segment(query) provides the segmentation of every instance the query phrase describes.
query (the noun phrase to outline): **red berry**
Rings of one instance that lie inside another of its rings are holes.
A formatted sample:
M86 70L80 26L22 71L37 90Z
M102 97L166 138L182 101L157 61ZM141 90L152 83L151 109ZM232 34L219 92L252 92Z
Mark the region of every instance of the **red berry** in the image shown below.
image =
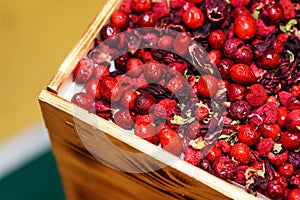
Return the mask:
M155 104L156 102L154 97L150 94L146 93L141 93L143 94L140 94L136 97L134 105L135 105L135 111L139 114L148 114L150 110Z
M249 65L251 64L253 59L253 55L252 51L250 47L246 45L241 46L243 47L239 47L237 51L236 50L235 61L238 63L243 63Z
M160 49L166 50L170 50L173 46L174 38L172 36L168 35L163 35L159 40L157 46Z
M246 95L246 99L251 106L254 107L258 107L264 105L266 102L267 104L267 93L263 86L260 84L252 84L248 89L248 93Z
M90 59L84 58L82 58L77 65L73 73L73 78L76 83L84 83L88 82L91 78L93 74L95 68L94 67L93 63Z
M230 154L234 159L242 164L246 164L250 162L251 152L250 148L245 144L241 143L236 143L232 148L230 152Z
M225 56L230 58L235 59L236 53L238 49L238 47L240 47L244 42L241 40L237 38L232 38L228 39L225 43L223 47L223 52L225 55Z
M232 101L243 100L246 94L246 87L242 85L236 84L232 83L234 84L229 84L227 92L228 92L228 97L230 101Z
M104 78L108 76L110 76L110 72L108 67L107 66L99 65L94 69L94 78L98 80L102 80Z
M288 110L296 110L300 109L300 96L295 96L293 95L289 97L286 102L286 106Z
M235 120L243 120L247 118L247 117L251 112L251 107L247 102L242 100L238 100L238 101L233 102L230 106L228 110L229 112L230 117Z
M127 74L132 77L138 77L143 71L143 66L142 68L143 62L139 59L135 58L131 58L127 61L126 68Z
M127 89L129 90L124 91L122 96L120 100L120 105L125 108L129 108L129 110L134 110L134 102L136 98L138 95L136 91L131 89Z
M266 157L268 156L269 152L271 152L273 149L275 143L274 143L273 139L269 138L264 138L263 140L262 138L256 146L258 151L261 156Z
M196 4L200 4L205 1L203 0L189 0L189 2Z
M94 105L94 111L96 115L100 117L105 119L109 119L111 118L113 113L113 109L111 108L111 104L108 102L104 100L101 100L97 101Z
M154 27L156 25L157 21L156 17L154 13L150 11L146 11L148 12L145 12L139 15L139 18L138 23L140 27Z
M300 188L295 189L291 190L288 194L287 200L300 200Z
M217 90L218 85L218 81L217 80L214 76L208 75L204 75L203 77L202 75L198 82L198 93L202 96L206 98L212 98L215 94Z
M122 29L127 27L127 26L129 22L128 14L123 11L119 10L117 10L113 12L111 16L111 22L117 26Z
M195 115L197 119L201 122L206 118L209 116L209 110L205 107L198 107L195 112Z
M147 125L143 124L137 124L134 129L134 134L153 144L156 145L160 144L159 143L159 137L157 133L156 134L156 129L150 124Z
M265 191L267 196L270 198L275 199L282 199L284 196L285 188L283 184L279 181L275 179L276 180L269 181L268 185L267 183L266 191Z
M131 3L131 7L134 11L139 12L144 12L150 9L151 9L152 5L152 0L132 0Z
M273 49L275 52L276 53L281 54L284 49L284 44L281 40L277 39L275 39L273 43Z
M249 145L247 146L252 146L256 144L260 139L260 134L255 126L250 124L245 124L247 125L241 125L239 129L238 130L238 137L239 141L243 143Z
M262 56L257 59L257 63L261 68L266 69L273 69L277 67L280 63L280 55L274 51L270 50L266 50L263 54Z
M233 16L236 16L240 14L250 14L250 13L249 9L243 6L240 6L236 7L233 11Z
M271 139L276 140L279 136L281 132L280 126L277 124L272 124L268 125L266 124L262 124L259 128L259 130L261 133L263 137L268 138L273 138Z
M275 4L268 4L264 6L262 10L262 14L261 16L263 20L270 24L276 25L282 21L284 16L283 9L281 5L277 3L273 3Z
M216 145L217 148L221 148L222 152L225 153L229 153L231 150L230 144L226 141L224 140L219 140Z
M173 0L171 1L170 2L170 8L174 9L178 9L183 7L183 5L187 2L184 0Z
M150 83L157 83L159 82L161 77L163 73L163 65L158 63L152 62L148 63L144 66L144 75L146 80Z
M288 109L285 107L280 107L278 110L278 117L277 121L278 125L282 127L283 126L285 126L285 120L288 113Z
M94 102L94 99L90 94L81 92L76 94L72 97L71 102L85 109L87 109L91 108Z
M185 88L188 84L186 80L183 75L177 75L179 76L175 76L171 78L168 82L166 86L167 88L168 89L172 92L176 94L178 92Z
M133 117L132 113L130 111L126 110L119 110L114 116L114 123L123 128L128 130L132 128L134 124Z
M162 147L165 150L175 155L180 155L183 150L183 148L181 140L178 134L172 129L167 125L164 125L158 128L159 132L158 133Z
M276 166L280 166L284 164L288 159L288 156L287 151L281 154L274 154L271 152L268 153L268 158L271 163Z
M211 32L210 32L208 40L211 47L215 49L217 49L222 48L226 40L226 36L224 32L221 30L215 30Z
M200 132L202 125L197 121L192 122L190 125L189 124L187 135L188 133L189 138L194 139L198 138L200 136Z
M287 178L292 176L294 172L294 168L293 165L292 165L288 163L283 164L285 165L280 166L278 170L279 174L283 177L286 177Z
M200 8L194 7L190 7L183 15L183 21L185 25L192 29L195 29L201 27L203 25L205 18L203 13Z
M202 157L203 157L201 151L193 149L193 148L190 147L186 149L184 153L184 160L196 166L199 165L200 162Z
M300 133L300 110L295 110L291 111L291 112L287 114L285 121L285 126L287 130L288 128L288 130L293 132Z
M239 15L235 17L234 26L235 34L240 38L243 40L247 40L253 38L256 33L256 22L254 18L251 15L247 14L239 14Z
M212 50L208 52L207 57L207 58L210 62L211 63L214 65L217 65L219 63L222 53L218 50Z
M299 133L295 133L286 131L281 135L280 142L281 142L283 147L286 149L291 150L295 150L299 148L300 146L300 135Z
M119 100L121 96L122 95L120 85L119 87L117 79L110 77L105 77L101 82L100 86L100 90L102 95L106 100L110 101L115 102Z
M100 99L101 97L100 88L100 84L99 80L95 79L90 80L86 85L85 88L87 93L88 93L94 97L96 99Z
M104 41L110 39L110 40L106 42L111 45L116 45L119 41L119 37L115 36L120 33L120 29L114 24L108 24L104 26L103 26L100 32L101 39Z
M206 157L210 162L214 162L215 160L221 156L222 156L222 153L220 149L216 147L212 147L207 154Z
M234 65L234 61L230 59L224 58L226 59L221 59L217 64L217 65L219 72L220 73L223 80L228 80L229 78L229 74L230 68Z
M154 123L154 118L153 114L139 115L138 113L135 118L135 124L138 125L148 125L152 123Z
M184 33L179 33L176 37L174 41L173 48L174 46L174 52L182 56L186 54L190 45L192 40L191 39L191 38Z
M222 156L218 158L217 158L213 164L213 168L217 175L218 176L223 179L229 179L233 178L236 174L236 166L234 162L227 156Z
M232 66L230 70L230 77L235 83L242 84L250 84L255 82L256 80L256 78L253 72L250 68L250 67L244 64L240 63Z
M250 2L250 0L231 0L230 3L232 6L236 7L240 7L248 5Z
M296 96L299 96L300 94L300 85L293 85L291 89L291 93Z

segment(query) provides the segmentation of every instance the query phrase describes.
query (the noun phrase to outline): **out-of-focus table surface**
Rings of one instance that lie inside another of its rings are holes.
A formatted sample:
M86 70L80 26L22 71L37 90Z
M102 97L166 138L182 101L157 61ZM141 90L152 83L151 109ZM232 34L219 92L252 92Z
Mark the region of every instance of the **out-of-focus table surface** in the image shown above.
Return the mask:
M84 32L89 24L99 11L105 0L23 0L14 0L6 1L2 0L0 3L0 85L1 96L0 107L0 140L8 137L25 127L41 119L41 115L38 104L37 98L41 89L45 88L51 78L54 74L65 57Z

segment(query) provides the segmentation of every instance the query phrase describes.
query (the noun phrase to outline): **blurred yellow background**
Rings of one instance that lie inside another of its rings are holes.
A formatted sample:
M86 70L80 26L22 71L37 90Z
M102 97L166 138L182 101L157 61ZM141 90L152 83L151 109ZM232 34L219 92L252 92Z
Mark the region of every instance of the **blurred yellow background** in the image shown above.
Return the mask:
M11 0L9 1L0 1L0 67L1 71L0 76L0 89L1 93L0 114L0 140L7 138L17 132L41 119L41 115L37 98L40 91L46 86L65 57L84 32L89 24L100 10L105 0L22 0Z

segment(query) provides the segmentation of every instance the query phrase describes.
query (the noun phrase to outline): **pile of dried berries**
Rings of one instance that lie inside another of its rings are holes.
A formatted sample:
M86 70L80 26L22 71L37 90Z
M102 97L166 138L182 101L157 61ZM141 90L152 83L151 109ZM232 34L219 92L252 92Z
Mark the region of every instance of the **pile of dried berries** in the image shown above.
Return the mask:
M152 0L123 0L119 10L115 11L111 17L111 23L102 28L94 47L85 58L81 59L73 73L75 83L85 86L85 90L74 95L72 99L73 103L101 117L112 121L124 129L133 130L134 134L162 148L192 164L198 166L223 179L228 179L245 186L247 192L255 194L259 192L273 199L300 199L300 15L300 4L297 0L179 0L152 2Z

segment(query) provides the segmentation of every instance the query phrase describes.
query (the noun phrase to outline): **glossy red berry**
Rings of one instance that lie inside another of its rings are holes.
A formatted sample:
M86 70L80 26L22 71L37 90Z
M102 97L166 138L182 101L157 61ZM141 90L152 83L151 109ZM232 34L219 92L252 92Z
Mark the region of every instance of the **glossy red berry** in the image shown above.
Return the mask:
M300 133L300 110L295 110L291 111L291 112L287 114L285 121L285 126L287 130L297 133Z
M291 89L291 93L295 95L295 96L299 96L300 94L300 85L293 85Z
M265 191L267 196L272 199L282 199L284 196L285 188L283 184L279 181L275 179L276 180L269 181L268 185L267 183L266 191Z
M242 84L250 84L255 82L256 80L256 78L253 72L248 65L247 65L240 63L232 66L230 70L230 77L235 83Z
M131 58L127 61L126 68L127 74L132 77L138 77L143 71L143 62L139 59L135 58Z
M135 111L139 114L148 114L150 110L155 104L156 102L154 97L150 94L146 93L141 93L143 94L139 94L135 99L135 104L134 102L135 107Z
M266 69L273 69L277 67L280 63L280 55L274 51L270 50L266 50L266 52L264 52L262 56L258 58L256 62L261 68Z
M286 177L287 178L292 176L294 172L294 168L293 165L292 165L288 163L283 164L285 165L280 166L278 170L279 174L283 177Z
M284 15L283 9L281 5L277 3L273 3L275 4L268 4L263 7L262 12L262 16L261 16L264 21L270 24L274 24L273 25L280 23L283 19Z
M279 136L281 132L281 129L279 125L277 124L262 124L259 128L259 130L263 137L268 138L273 138L271 139L276 140Z
M238 101L233 102L228 109L230 117L235 120L243 120L247 118L247 117L251 112L251 107L247 102L242 100L238 100Z
M210 33L208 39L209 43L212 48L217 49L222 48L226 40L226 36L224 32L221 30L215 30L211 32Z
M278 110L278 116L277 121L278 125L282 127L283 126L285 126L285 120L288 113L288 109L285 107L280 107Z
M299 110L300 108L300 96L295 96L294 95L290 96L287 100L285 106L286 104L287 109L292 111L293 110Z
M150 11L146 11L148 12L145 12L139 15L139 18L138 23L140 27L154 27L156 25L157 21L156 17L154 13Z
M213 162L218 158L222 156L222 153L220 149L216 147L212 147L207 154L206 157L210 162Z
M240 14L236 16L234 23L234 29L235 33L239 38L243 40L247 40L252 38L255 36L256 32L256 22L254 18L251 15L247 14Z
M300 135L299 133L295 133L286 131L281 135L280 142L281 142L283 147L286 149L291 150L295 150L299 148L300 148Z
M217 67L221 76L223 80L228 80L230 78L229 74L230 68L234 65L234 61L230 59L224 58L226 59L222 59L217 63Z
M208 75L204 75L203 77L202 75L198 82L198 93L202 96L206 98L209 98L214 97L215 94L217 90L218 85L218 81L214 76Z
M101 82L100 86L100 90L102 95L106 100L110 101L115 102L119 100L122 94L121 91L121 89L118 83L117 79L110 77L105 77Z
M114 116L114 123L123 128L128 130L132 128L134 124L133 117L132 113L130 111L121 109L121 110L118 111Z
M190 0L188 1L194 4L200 4L205 1L203 0Z
M85 88L87 93L88 93L94 97L96 99L100 99L101 97L100 87L100 83L99 80L95 79L90 80L86 85Z
M238 137L239 141L249 146L253 146L254 145L258 142L260 138L260 134L256 127L254 125L248 124L244 124L246 125L241 125L239 129L238 130Z
M245 86L237 84L231 83L233 84L229 84L227 92L228 92L228 97L230 101L244 100L243 99L245 98L246 92L247 90Z
M235 59L237 50L238 50L238 46L239 47L245 43L241 40L237 38L231 38L227 40L224 45L222 49L223 49L223 53L224 53L226 57L228 57L232 59Z
M117 26L122 29L126 28L128 26L129 20L128 14L121 10L117 10L113 12L111 16L111 22Z
M109 44L110 44L114 45L118 43L119 39L119 38L115 36L119 33L120 33L120 29L114 24L108 24L104 26L103 26L100 32L101 39L104 41L105 40L106 40L110 39Z
M144 12L150 9L151 9L152 5L152 0L132 0L131 3L131 7L134 11L139 12Z
M183 150L183 148L181 140L177 132L172 129L167 125L166 124L162 126L159 126L158 129L158 133L162 147L165 150L175 155L180 155Z
M135 124L138 125L148 125L152 123L154 123L154 115L152 114L141 115L137 114L135 117Z
M195 115L197 119L201 122L206 118L209 116L209 110L205 107L198 107L195 112Z
M159 143L159 137L157 133L156 134L156 129L150 124L147 125L141 124L137 125L136 125L134 129L134 134L153 144L156 145L160 144Z
M231 0L230 3L232 6L236 7L240 7L248 5L250 2L250 0Z
M250 162L251 152L250 148L245 144L241 143L236 143L232 148L230 152L230 154L234 159L242 164L246 164Z
M236 50L235 61L238 63L243 63L249 65L253 62L253 55L252 51L250 47L246 45L241 46L243 47L239 47L237 51Z
M214 65L217 65L219 62L221 58L222 54L219 50L212 50L208 52L207 57L208 61Z
M91 78L93 74L95 68L94 67L93 63L90 59L86 58L82 58L77 65L73 73L73 78L76 83L84 83L88 82Z
M195 29L201 27L203 25L205 18L203 13L200 8L194 7L190 7L183 15L183 21L186 26L192 29Z
M233 11L233 15L236 16L240 14L250 14L250 13L249 9L243 6L240 6L236 7Z
M76 94L72 97L71 102L85 109L87 109L91 108L94 102L94 98L92 97L93 96L87 93L81 92Z
M124 91L122 96L120 100L120 105L125 108L128 108L130 110L134 110L134 104L135 100L138 95L136 91L131 89L127 89L129 90Z
M298 189L294 189L292 190L288 193L287 200L300 200L300 188L296 188Z

